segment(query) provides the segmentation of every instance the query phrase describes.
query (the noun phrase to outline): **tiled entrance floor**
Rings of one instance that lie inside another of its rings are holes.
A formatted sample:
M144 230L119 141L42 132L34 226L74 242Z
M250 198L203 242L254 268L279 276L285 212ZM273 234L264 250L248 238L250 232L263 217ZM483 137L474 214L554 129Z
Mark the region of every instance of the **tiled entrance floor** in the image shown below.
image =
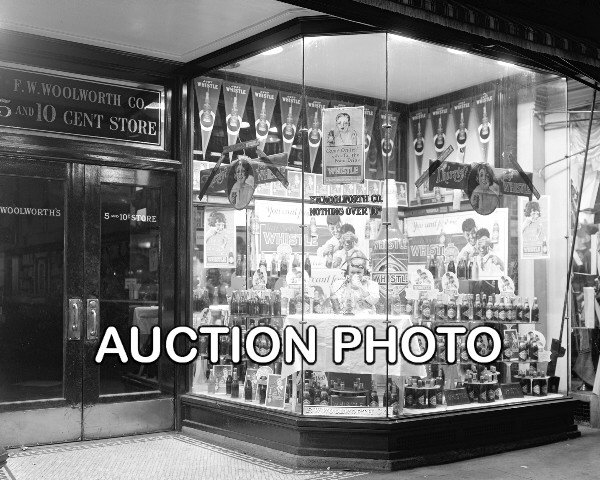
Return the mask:
M327 470L298 470L280 466L274 463L210 444L176 433L167 433L134 437L56 445L10 451L6 469L0 469L0 480L189 480L338 480L361 476L365 473Z

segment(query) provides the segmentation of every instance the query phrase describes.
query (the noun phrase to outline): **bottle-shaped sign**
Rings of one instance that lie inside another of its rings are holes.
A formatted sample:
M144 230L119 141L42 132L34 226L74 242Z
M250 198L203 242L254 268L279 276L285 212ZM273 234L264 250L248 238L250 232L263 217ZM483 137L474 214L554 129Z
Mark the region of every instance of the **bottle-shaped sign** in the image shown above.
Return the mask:
M266 102L264 99L262 103L261 111L258 118L255 123L256 131L257 138L261 140L266 139L270 127L270 123L267 118L266 109Z
M461 112L460 117L459 128L456 137L458 146L463 148L466 144L467 136L467 132L464 120L464 115L462 109Z
M295 137L297 127L294 123L292 106L290 104L287 117L286 122L282 127L282 134L284 143L291 144Z
M237 98L237 94L233 100L231 112L226 118L227 131L229 135L237 137L241 124L241 120L238 113Z
M441 151L444 147L445 141L445 136L443 132L443 130L442 119L441 114L438 119L438 126L436 135L434 143L435 143L435 147L437 151Z
M414 141L414 149L416 156L421 156L423 155L424 147L423 135L421 129L421 123L419 119L417 126L417 131L416 138ZM420 170L419 173L421 173Z
M313 146L319 146L321 141L321 132L319 118L318 111L315 111L312 126L309 130L308 135L309 140L309 144Z
M428 261L427 268L431 273L434 279L438 278L438 274L437 263L435 260L435 256L431 254Z
M487 114L487 110L485 104L484 104L483 108L482 121L479 130L480 141L484 142L488 140L489 139L490 131L490 127L488 118Z
M380 300L377 306L377 312L382 313L387 312L387 305L392 305L392 299L398 297L405 288L408 282L408 241L399 224L396 191L396 182L392 179L387 179L387 195L385 207L382 213L382 224L377 237L371 241L372 262L373 268L372 279L380 285ZM386 291L390 296L389 302L386 297Z
M212 130L214 124L215 114L212 110L210 103L208 89L206 93L202 111L200 113L200 118L201 128L204 130Z

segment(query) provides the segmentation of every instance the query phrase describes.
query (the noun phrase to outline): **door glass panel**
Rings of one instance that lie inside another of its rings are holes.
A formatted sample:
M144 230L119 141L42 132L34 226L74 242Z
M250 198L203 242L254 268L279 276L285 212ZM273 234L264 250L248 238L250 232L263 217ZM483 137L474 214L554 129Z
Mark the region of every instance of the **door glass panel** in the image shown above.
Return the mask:
M127 351L129 351L132 326L138 326L140 333L140 353L148 356L151 345L150 336L153 325L162 326L159 313L160 239L159 215L161 198L159 189L139 186L110 184L102 183L101 188L101 265L100 302L101 336L110 325L115 327ZM157 389L159 362L143 365L131 360L123 365L115 354L105 357L100 366L100 394L124 393Z
M63 398L63 347L65 336L63 332L63 319L65 186L63 181L2 175L0 179L0 336L2 347L0 351L0 402L4 402L56 398Z

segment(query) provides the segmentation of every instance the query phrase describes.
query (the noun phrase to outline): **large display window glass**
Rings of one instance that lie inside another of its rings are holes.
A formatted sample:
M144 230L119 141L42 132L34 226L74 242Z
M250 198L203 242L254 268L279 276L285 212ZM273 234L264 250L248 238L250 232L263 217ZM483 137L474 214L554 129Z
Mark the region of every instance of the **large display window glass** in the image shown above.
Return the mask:
M219 339L218 358L211 358L209 336L200 334L199 355L190 373L190 393L310 416L394 418L559 398L569 392L568 355L551 355L552 342L568 347L568 326L562 322L571 210L568 163L554 162L567 154L566 83L565 79L388 33L306 37L218 69L192 81L195 98L193 120L194 144L191 291L194 328L223 325L234 329ZM309 347L292 349L290 330Z

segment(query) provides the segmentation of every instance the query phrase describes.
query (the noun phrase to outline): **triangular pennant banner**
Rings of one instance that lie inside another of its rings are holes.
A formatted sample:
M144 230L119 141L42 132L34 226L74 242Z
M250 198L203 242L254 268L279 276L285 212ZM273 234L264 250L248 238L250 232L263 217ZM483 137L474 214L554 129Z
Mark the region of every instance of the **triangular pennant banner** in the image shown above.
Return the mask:
M475 106L477 117L477 125L478 123L477 133L479 141L482 147L483 155L483 161L487 163L487 158L488 144L490 140L492 132L492 120L494 101L494 91L490 92L486 92L474 99Z
M395 143L398 123L398 114L390 111L381 111L380 114L381 136L381 149L383 160L383 168L387 163L388 173L388 178L395 178L396 168L395 155L396 147Z
M424 138L428 111L426 109L410 113L410 122L412 133L412 138L413 150L417 167L416 178L420 177L422 173L423 161L423 157L425 146L425 142Z
M199 120L201 132L201 137L203 157L205 159L208 145L214 125L215 119L215 115L218 105L222 81L219 79L204 77L200 77L194 81L195 90L199 113Z
M255 118L256 138L260 141L259 148L263 150L268 136L278 91L269 89L257 87L252 87L252 94Z
M464 161L464 156L469 132L468 131L469 116L471 108L471 100L463 100L452 105L451 109L453 113L456 130L454 136L456 140L458 148L460 161Z
M432 117L432 126L434 134L433 141L435 150L439 156L447 147L450 143L446 136L447 122L450 110L448 104L432 109L431 113Z
M322 109L328 106L329 101L321 99L308 97L306 103L309 151L310 165L310 171L313 171L317 155L318 152L321 146L322 134Z
M364 106L365 126L365 135L364 142L365 158L368 158L368 155L372 138L374 122L375 121L376 107L367 105Z
M282 126L283 151L289 156L291 149L297 130L298 121L300 114L302 104L301 101L302 96L299 94L280 92L279 98L280 100L281 116L283 125Z
M250 87L244 84L229 82L223 82L223 87L226 116L226 126L229 146L236 144L241 126L244 111L249 93ZM232 157L232 153L230 153L230 158Z

